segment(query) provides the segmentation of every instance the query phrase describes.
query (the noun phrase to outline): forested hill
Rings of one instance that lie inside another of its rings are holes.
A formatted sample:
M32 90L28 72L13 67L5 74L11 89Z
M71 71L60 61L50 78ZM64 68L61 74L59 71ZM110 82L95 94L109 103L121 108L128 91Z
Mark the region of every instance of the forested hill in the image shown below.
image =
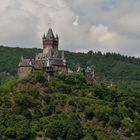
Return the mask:
M85 76L75 73L65 74L61 73L57 73L52 77L50 81L47 80L47 74L40 72L33 72L30 76L24 79L20 80L14 80L6 82L4 85L0 85L0 138L3 140L28 140L39 139L62 140L139 140L140 136L140 93L127 89L123 89L115 87L108 87L104 85L99 86L95 84L94 85L86 81Z
M24 140L49 138L53 140L129 140L139 140L140 134L140 68L139 59L122 56L118 54L111 54L109 53L104 55L100 52L96 53L90 52L86 54L84 53L76 53L65 51L65 55L68 62L68 66L73 70L76 70L78 65L82 67L90 66L95 69L96 78L98 79L116 82L115 84L119 82L123 86L109 86L104 83L101 84L91 83L86 80L84 76L77 73L71 73L67 74L61 73L55 73L48 82L47 73L33 71L26 79L15 79L9 80L3 84L0 84L0 138L5 139L19 139ZM17 67L21 56L29 58L34 58L36 53L43 51L40 49L34 49L12 48L4 47L0 46L0 79L2 83L6 78L10 79L16 75L17 71ZM133 85L132 89L131 83Z
M110 53L104 54L100 52L95 53L91 51L87 53L78 53L70 52L66 51L65 54L66 60L67 58L68 65L72 70L76 70L79 64L81 67L85 67L89 66L95 70L96 77L99 79L105 80L118 81L133 81L137 82L140 81L140 58L131 57L123 56L119 54ZM12 48L8 47L0 46L0 77L1 81L8 75L8 77L16 75L17 71L17 67L21 56L23 56L29 58L34 58L36 53L42 52L42 50L41 49L31 48Z

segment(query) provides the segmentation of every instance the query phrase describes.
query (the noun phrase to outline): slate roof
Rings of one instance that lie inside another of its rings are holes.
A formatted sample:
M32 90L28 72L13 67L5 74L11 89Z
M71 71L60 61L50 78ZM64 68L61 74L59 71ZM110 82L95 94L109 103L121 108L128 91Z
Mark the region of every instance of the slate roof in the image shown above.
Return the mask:
M19 63L19 67L32 67L33 65L31 59L24 59Z
M50 39L54 38L54 36L53 32L51 28L49 28L46 39Z

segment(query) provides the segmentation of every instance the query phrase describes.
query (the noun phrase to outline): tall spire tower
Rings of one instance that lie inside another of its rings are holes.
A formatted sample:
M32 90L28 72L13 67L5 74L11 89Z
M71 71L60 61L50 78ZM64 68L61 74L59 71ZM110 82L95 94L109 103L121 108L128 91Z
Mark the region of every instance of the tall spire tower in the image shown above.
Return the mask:
M43 52L44 54L48 54L50 50L50 48L55 56L56 54L57 56L58 52L59 39L58 35L54 36L54 34L51 28L50 27L46 36L45 33L42 39L43 39Z

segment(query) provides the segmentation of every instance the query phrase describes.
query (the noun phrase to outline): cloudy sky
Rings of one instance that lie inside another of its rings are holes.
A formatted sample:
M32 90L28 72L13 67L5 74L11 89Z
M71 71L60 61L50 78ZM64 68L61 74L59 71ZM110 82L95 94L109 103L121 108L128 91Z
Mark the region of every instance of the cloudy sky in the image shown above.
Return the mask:
M109 52L113 52L130 55L140 56L140 0L0 0L0 44L9 46L18 47L33 47L42 48L42 43L41 41L43 33L47 33L49 27L52 27L55 33L59 34L60 40L60 49L63 49L71 51L82 51L86 52L90 50L96 51Z

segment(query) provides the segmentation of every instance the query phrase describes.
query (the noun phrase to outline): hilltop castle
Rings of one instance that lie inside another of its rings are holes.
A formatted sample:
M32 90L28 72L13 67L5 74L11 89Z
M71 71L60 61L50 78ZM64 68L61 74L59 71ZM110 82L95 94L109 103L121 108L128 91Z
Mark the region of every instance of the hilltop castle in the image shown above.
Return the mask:
M18 66L18 76L21 78L27 77L31 72L32 71L37 70L42 71L46 71L48 73L53 73L58 71L61 72L66 72L68 71L66 63L66 60L64 56L64 52L60 53L60 51L58 49L59 43L59 39L58 35L55 36L51 28L48 31L47 35L44 34L43 39L42 37L43 47L43 52L36 55L35 59L26 59L22 56Z

